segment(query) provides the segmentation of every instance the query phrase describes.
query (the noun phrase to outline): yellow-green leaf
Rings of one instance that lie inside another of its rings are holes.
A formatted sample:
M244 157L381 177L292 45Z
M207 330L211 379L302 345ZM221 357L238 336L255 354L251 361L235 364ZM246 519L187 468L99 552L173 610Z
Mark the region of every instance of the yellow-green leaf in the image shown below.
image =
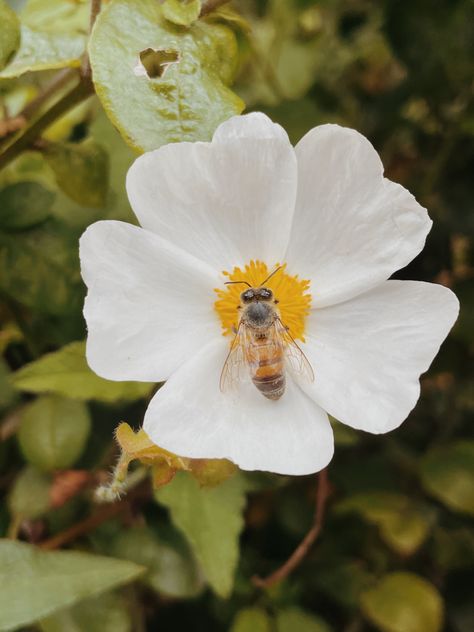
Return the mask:
M329 626L320 618L297 607L291 607L277 612L276 617L276 632L330 632Z
M21 12L21 19L23 23L34 29L45 31L76 32L86 34L88 30L90 15L90 0L27 0L27 1Z
M20 43L20 23L17 16L4 0L0 0L0 22L1 26L0 31L0 70L6 65L10 58L16 51Z
M150 383L136 382L115 382L103 379L95 374L88 366L85 355L85 342L74 342L55 352L46 355L38 360L26 365L12 376L12 383L18 390L37 393L51 393L68 396L81 400L96 400L105 402L128 401L136 400L148 395L152 387Z
M101 208L105 206L107 200L109 173L109 164L108 155L102 147L92 139L88 139L79 144L69 143L52 143L47 145L43 153L48 163L54 172L57 184L69 197L80 205L95 208Z
M113 551L116 557L130 560L147 568L149 572L142 578L151 588L159 593L172 597L187 598L193 597L200 593L203 587L203 582L195 562L188 551L182 551L176 546L172 546L168 543L160 542L150 529L143 527L135 527L119 533L113 544Z
M32 466L28 466L23 469L15 480L8 499L8 505L10 513L15 516L26 519L34 519L46 513L50 508L50 495L51 477Z
M263 608L254 607L252 608L244 608L238 612L233 622L230 632L272 632L272 620Z
M242 111L243 103L228 87L236 71L237 47L235 36L227 26L197 21L187 30L171 23L163 17L161 6L154 0L112 0L101 12L95 24L89 45L89 51L96 91L108 115L130 145L140 150L151 150L167 142L209 140L217 125L229 117ZM169 64L161 75L150 78L140 61L140 52L149 49L158 52L176 53L177 62ZM134 26L125 30L124 25Z
M209 488L200 487L197 481L186 472L179 472L172 482L155 492L155 498L169 509L174 523L184 534L192 548L197 559L201 565L207 579L216 593L223 597L228 597L231 592L239 553L239 536L243 526L242 514L245 503L244 485L240 476L235 476L217 487Z
M24 230L42 223L51 215L51 208L55 199L55 194L38 183L30 181L24 181L12 184L4 188L0 192L0 229L10 232Z
M199 16L201 8L201 0L165 0L162 6L163 16L168 20L174 24L187 27L191 25Z
M128 561L73 551L44 552L31 545L9 540L0 540L0 630L11 630L29 624L89 597L134 580L145 571L142 567Z
M382 632L441 632L443 624L443 613L444 609L442 598L434 586L422 578L412 573L399 572L386 575L374 587L363 594L361 600L362 611L369 621L375 625Z
M52 471L56 469L64 469L73 465L81 455L90 432L90 417L86 405L82 402L58 396L46 395L39 398L24 409L18 434L19 443L24 456L28 462L45 471Z
M99 596L84 600L72 607L60 611L40 621L39 626L42 632L130 632L132 628L130 617L125 601L115 593L106 593Z
M465 440L435 449L426 454L421 463L421 476L423 485L427 491L450 508L455 511L474 515L474 441Z
M336 510L342 513L351 512L357 512L369 522L378 526L381 536L390 547L401 554L409 555L415 552L425 540L429 533L433 520L433 516L426 506L400 494L388 492L370 492L363 494L357 494L340 503Z
M85 36L74 33L53 33L34 30L22 24L21 33L21 43L15 55L7 66L0 73L0 79L13 78L18 77L27 72L57 69L67 67L76 67L80 65L80 59L85 47Z
M83 301L84 287L80 276L77 237L58 222L51 218L34 228L13 234L0 232L0 289L12 298L25 306L34 308L37 312L56 315L71 314L79 310Z

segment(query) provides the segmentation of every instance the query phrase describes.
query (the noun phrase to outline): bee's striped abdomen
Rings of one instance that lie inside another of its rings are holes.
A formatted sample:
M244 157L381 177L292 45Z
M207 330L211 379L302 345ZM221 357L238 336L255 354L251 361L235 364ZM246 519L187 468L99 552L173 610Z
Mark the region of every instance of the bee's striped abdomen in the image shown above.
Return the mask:
M252 380L257 389L267 398L273 400L278 400L283 394L285 390L286 378L285 380L283 351L281 347L270 341L263 340L258 344L254 346L254 356L252 364Z

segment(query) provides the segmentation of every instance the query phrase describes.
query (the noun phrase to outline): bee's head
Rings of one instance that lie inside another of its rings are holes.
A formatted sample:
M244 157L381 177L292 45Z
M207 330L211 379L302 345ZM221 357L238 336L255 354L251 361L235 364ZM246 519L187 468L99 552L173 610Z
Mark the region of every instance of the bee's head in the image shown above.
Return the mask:
M241 295L241 300L243 304L248 304L257 301L269 301L273 299L273 293L270 289L263 287L258 287L256 288L250 288L244 291Z

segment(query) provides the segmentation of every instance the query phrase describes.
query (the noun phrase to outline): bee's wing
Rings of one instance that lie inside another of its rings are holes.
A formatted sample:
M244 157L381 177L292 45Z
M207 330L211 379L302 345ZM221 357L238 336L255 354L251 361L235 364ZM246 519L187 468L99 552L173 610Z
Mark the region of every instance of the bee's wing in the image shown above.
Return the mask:
M278 332L279 337L283 340L285 352L285 358L286 364L291 374L292 374L299 380L309 383L314 382L314 371L309 361L299 346L293 338L287 329L279 319L277 319L275 326Z
M220 391L225 392L234 389L243 378L245 374L247 366L245 348L247 336L246 328L244 324L240 323L237 331L226 359L221 373L220 382Z

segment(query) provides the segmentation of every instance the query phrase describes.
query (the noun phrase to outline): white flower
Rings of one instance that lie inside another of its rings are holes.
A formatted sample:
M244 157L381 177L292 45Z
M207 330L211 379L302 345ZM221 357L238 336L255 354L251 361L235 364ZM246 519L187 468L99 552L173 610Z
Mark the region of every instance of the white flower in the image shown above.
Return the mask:
M175 143L138 157L127 175L128 196L142 228L116 221L102 221L90 226L81 239L82 274L89 290L84 311L88 326L87 359L94 372L110 380L167 381L150 402L144 421L144 430L157 445L185 457L228 458L244 469L303 475L319 470L329 462L333 453L333 435L326 411L347 425L374 433L386 433L402 424L419 397L419 375L426 371L457 316L459 303L451 291L439 285L414 281L386 280L420 253L432 224L426 212L405 188L384 178L382 163L372 145L356 131L330 124L314 128L293 149L284 130L260 113L230 118L218 128L211 143ZM264 398L248 377L235 391L221 392L220 376L239 318L238 302L244 285L223 285L229 278L259 285L278 263L285 266L267 283L279 301L281 318L308 358L315 374L314 382L299 382L288 373L286 391L277 402Z

